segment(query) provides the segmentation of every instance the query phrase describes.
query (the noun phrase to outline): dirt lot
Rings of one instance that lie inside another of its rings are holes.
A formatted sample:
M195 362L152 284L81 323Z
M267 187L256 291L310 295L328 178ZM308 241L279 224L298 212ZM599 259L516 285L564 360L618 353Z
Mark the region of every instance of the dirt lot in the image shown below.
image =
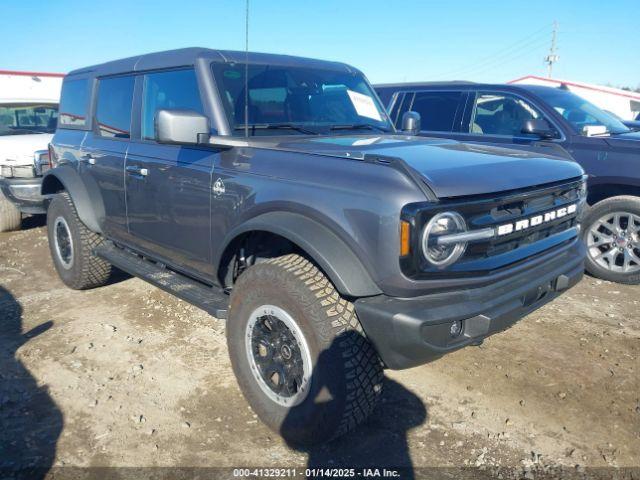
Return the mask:
M84 292L68 290L58 279L49 258L45 229L34 223L25 230L0 236L0 467L37 466L220 467L390 466L420 469L424 467L481 467L470 472L498 472L497 467L516 467L523 475L564 466L573 472L614 472L590 467L640 467L640 287L611 284L588 277L558 301L541 309L508 331L487 340L483 346L464 349L431 364L401 372L388 372L383 400L370 421L352 435L330 445L307 451L294 451L258 421L240 394L230 367L222 322L136 279L123 278L103 288Z

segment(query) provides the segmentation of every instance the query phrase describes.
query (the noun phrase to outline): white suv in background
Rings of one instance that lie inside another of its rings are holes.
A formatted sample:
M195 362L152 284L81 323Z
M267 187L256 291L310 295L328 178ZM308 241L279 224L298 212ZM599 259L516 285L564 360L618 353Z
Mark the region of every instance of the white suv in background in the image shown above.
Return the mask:
M56 128L59 98L63 74L0 71L0 232L20 229L22 214L45 214L46 209L40 194L41 175L43 171L49 168L48 145Z

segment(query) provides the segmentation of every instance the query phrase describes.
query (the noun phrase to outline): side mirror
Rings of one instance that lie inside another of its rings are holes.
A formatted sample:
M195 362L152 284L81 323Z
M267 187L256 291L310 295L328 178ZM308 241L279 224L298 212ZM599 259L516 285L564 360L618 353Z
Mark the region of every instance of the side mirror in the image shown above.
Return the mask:
M557 138L557 133L545 119L540 118L538 119L531 119L526 121L521 131L522 133L527 134L537 135L542 139L550 139Z
M408 111L403 114L402 119L402 132L411 135L416 135L420 132L421 126L421 119L420 114L414 111Z
M191 110L165 109L161 109L156 112L155 123L155 138L158 143L179 144L198 144L209 142L210 132L208 118L201 114Z

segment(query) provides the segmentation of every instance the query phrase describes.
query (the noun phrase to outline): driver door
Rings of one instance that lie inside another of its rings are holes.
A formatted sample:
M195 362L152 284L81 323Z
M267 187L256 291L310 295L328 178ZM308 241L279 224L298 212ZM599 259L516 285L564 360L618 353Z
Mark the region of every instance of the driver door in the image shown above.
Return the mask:
M522 133L522 128L527 120L536 119L545 119L550 125L555 126L552 122L542 114L540 109L531 102L518 95L499 91L481 91L471 95L468 101L467 111L464 117L460 139L467 142L486 143L507 148L526 150L542 154L558 156L569 159L573 159L560 143L560 132L558 132L558 139L548 140L542 140L536 135Z
M124 168L128 227L131 238L142 252L176 269L195 274L206 280L213 276L211 257L211 178L215 159L219 153L206 147L161 144L156 142L154 120L157 111L161 109L186 109L204 113L196 76L193 69L176 70L144 73L139 80L142 100L139 111L141 116L139 138L131 140Z

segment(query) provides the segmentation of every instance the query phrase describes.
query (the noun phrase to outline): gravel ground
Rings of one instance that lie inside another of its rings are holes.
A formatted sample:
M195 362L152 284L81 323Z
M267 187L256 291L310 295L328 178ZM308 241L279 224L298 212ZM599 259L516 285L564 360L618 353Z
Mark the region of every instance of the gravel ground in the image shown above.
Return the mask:
M58 279L49 258L45 229L32 221L24 231L0 235L0 467L40 466L56 479L71 467L255 467L375 466L404 467L403 473L439 472L446 476L448 470L423 470L432 467L471 467L452 471L459 479L461 474L529 478L549 472L561 478L574 474L590 477L640 478L640 286L618 285L586 277L577 287L508 330L487 340L481 347L466 348L431 364L400 372L387 371L384 398L370 420L351 435L329 445L304 451L291 448L259 422L240 394L228 361L223 322L136 279L122 277L103 288L81 292L69 290Z

